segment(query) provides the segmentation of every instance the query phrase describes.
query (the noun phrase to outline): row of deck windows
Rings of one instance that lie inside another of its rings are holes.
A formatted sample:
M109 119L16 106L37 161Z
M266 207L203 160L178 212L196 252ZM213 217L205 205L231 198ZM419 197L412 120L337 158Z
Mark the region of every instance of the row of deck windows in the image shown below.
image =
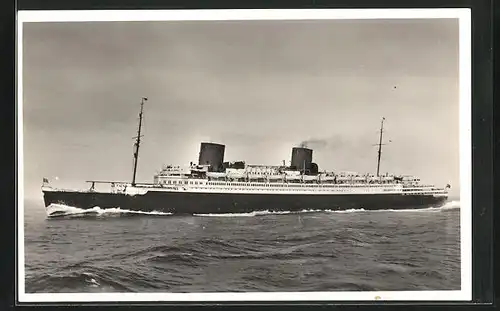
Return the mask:
M272 189L266 188L255 188L250 190L264 190L283 191L302 191L305 189L301 189L287 188L289 189L281 188L270 188ZM213 187L195 188L193 189L200 189L219 190L239 190L243 191L244 190L248 190L248 188L233 188ZM354 190L352 189L346 189L338 188L340 189L335 189L339 192L350 192ZM329 191L333 189L331 189L318 189L321 191Z
M191 185L200 185L204 184L202 182L194 181L177 181L167 181L163 180L159 182L161 183L159 184L177 184L182 185L182 184L186 185L190 184Z
M268 184L263 187L260 185L250 184L255 187L254 190L268 190L270 189L276 191L300 191L304 189L301 189L309 185L294 185L290 186L281 184ZM223 190L248 190L248 188L229 188L223 186L231 186L227 184L216 183L212 182L208 182L207 185L212 186L220 186L218 187L201 187L203 188L193 187L196 189L207 189L214 190L218 189ZM178 184L189 184L202 185L202 182L194 181L178 181ZM335 187L337 191L342 192L347 192L355 190L349 186L349 188L339 187ZM177 184L177 181L161 181L162 184ZM328 191L331 190L331 187L322 187L318 190ZM244 183L238 183L233 185L243 186L247 185ZM388 192L394 189L386 189ZM318 185L311 185L317 188ZM293 186L301 186L300 188ZM261 186L257 187L254 186Z
M377 188L382 188L380 187L392 189L395 186L390 184L385 185L361 184L318 184L310 183L312 184L292 183L287 184L277 183L276 184L270 183L255 183L229 182L213 182L191 181L181 181L161 180L159 184L178 185L199 185L222 186L244 186L274 188L302 188L307 187L318 188L333 188L331 187L338 188L347 187L351 188L354 187ZM422 186L418 187L404 188L403 191L406 192L410 192L426 190L427 191L436 191L440 190L434 187L428 188L428 186Z
M219 186L249 186L254 187L258 186L271 187L286 187L284 188L293 187L368 187L373 188L384 187L388 187L392 188L393 185L378 185L356 184L303 184L299 183L281 184L279 183L275 184L269 183L271 184L239 183L212 182L207 182L206 185ZM162 180L159 184L188 185L202 185L206 183L195 181L168 181Z

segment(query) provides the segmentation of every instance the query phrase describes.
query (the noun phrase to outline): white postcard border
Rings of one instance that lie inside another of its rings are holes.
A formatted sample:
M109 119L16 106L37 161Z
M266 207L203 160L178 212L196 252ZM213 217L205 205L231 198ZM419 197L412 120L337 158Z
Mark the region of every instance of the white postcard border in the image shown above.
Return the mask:
M472 297L472 188L471 171L472 165L471 144L471 9L265 9L241 10L120 10L98 11L19 11L17 17L17 121L18 139L17 143L18 165L17 185L18 193L17 225L18 241L18 272L17 285L19 302L116 302L163 301L176 302L255 301L372 301L376 300L389 301L470 301ZM459 20L460 112L460 196L461 272L461 290L447 291L406 291L330 292L288 292L256 293L49 293L25 293L24 225L23 126L23 86L22 82L23 66L23 22L70 22L139 21L176 21L255 20L298 20L357 19L418 19L454 18Z

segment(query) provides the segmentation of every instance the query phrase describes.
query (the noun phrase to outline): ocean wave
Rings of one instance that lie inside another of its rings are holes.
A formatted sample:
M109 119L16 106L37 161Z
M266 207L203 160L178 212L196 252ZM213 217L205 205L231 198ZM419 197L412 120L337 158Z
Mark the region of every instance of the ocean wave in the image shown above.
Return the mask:
M51 218L53 217L72 216L85 216L94 215L98 216L111 215L134 214L153 215L161 215L168 216L173 214L171 213L165 213L157 211L146 212L144 211L136 211L118 208L105 208L103 209L98 206L88 209L83 209L66 205L60 204L50 204L46 209L47 216Z
M133 258L137 263L149 266L167 265L176 267L185 266L196 268L211 262L216 262L220 260L230 261L247 260L264 260L268 259L275 260L309 259L310 254L315 254L315 258L337 258L337 252L328 248L323 248L323 244L319 242L294 244L286 243L279 244L279 248L262 247L260 243L251 243L234 240L222 240L218 238L203 238L198 240L176 244L176 246L162 245L141 249L140 252L135 252L122 255L121 259ZM119 258L113 257L114 261Z
M29 279L27 291L30 292L78 292L92 292L96 291L99 292L103 291L108 292L130 292L131 288L119 281L115 279L101 274L84 271L77 271L73 272L69 271L60 271L54 275L43 275Z

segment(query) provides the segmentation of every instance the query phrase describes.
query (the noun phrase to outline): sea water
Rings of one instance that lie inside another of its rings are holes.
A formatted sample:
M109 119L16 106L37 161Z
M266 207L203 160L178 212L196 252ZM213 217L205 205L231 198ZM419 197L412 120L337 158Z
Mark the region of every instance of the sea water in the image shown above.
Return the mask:
M25 201L25 276L27 293L89 292L199 292L332 291L460 290L460 201L451 201L441 208L395 211L322 211L306 210L295 213L256 212L247 214L176 216L154 212L139 213L118 209L104 209L97 207L88 212L62 205L50 207L67 215L63 217L49 218L41 201Z

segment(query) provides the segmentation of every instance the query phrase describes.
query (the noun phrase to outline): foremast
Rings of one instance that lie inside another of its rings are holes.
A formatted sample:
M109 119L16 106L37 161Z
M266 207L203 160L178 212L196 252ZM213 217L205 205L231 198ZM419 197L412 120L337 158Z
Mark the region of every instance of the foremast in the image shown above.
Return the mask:
M141 100L141 104L139 116L138 135L137 133L136 141L134 145L135 148L133 156L134 156L134 165L132 182L132 186L136 186L136 176L138 160L140 144L141 140L142 118L143 120L143 110L144 102L148 100L146 99L148 98L144 97Z

